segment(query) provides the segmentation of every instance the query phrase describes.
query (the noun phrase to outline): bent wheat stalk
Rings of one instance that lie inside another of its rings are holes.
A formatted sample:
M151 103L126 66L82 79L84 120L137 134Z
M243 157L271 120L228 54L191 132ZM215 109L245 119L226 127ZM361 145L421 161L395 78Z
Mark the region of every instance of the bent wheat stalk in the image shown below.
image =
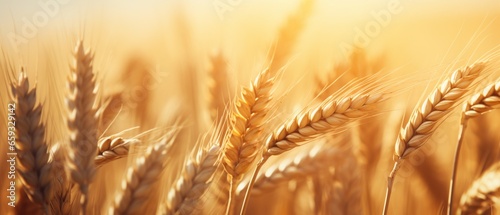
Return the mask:
M453 165L452 174L450 182L450 186L448 200L448 214L452 213L453 208L454 184L455 184L458 165L460 153L464 135L469 119L479 116L499 107L500 109L500 81L495 82L497 83L493 83L484 88L483 91L472 96L471 100L464 105L464 109L462 112L459 134L457 143Z
M191 214L193 213L197 203L205 192L210 184L218 165L220 152L220 148L217 144L208 149L203 149L199 151L195 159L188 161L181 176L176 182L174 187L169 191L166 205L167 209L161 213L168 214Z
M16 149L18 161L18 168L20 177L23 184L24 190L31 201L41 206L47 215L48 212L48 205L53 193L51 178L52 178L52 162L49 161L49 152L45 138L45 125L41 118L42 110L42 104L37 104L36 97L36 85L31 89L26 73L22 71L16 84L12 86L13 95L16 100L15 114L16 118L15 124L16 138Z
M423 103L420 108L413 111L409 121L404 128L402 128L395 145L394 166L388 177L388 180L385 200L383 214L387 214L392 189L392 185L395 175L401 164L410 154L424 145L431 136L436 128L463 99L466 94L474 84L473 83L483 70L485 70L486 62L479 62L465 68L456 71L447 79L438 86Z
M476 179L470 188L463 194L461 198L460 203L457 214L483 214L490 209L491 209L492 205L499 203L500 198L500 163L496 163L485 172L480 178Z
M76 47L74 63L71 68L71 72L68 83L70 94L66 100L69 112L68 123L67 123L70 134L70 141L68 153L68 167L72 180L78 184L81 192L81 203L83 215L86 213L88 187L95 175L95 168L94 157L97 152L97 144L98 140L97 136L98 120L97 111L95 107L96 97L96 90L95 77L93 71L93 55L88 51L84 51L83 42L79 41Z

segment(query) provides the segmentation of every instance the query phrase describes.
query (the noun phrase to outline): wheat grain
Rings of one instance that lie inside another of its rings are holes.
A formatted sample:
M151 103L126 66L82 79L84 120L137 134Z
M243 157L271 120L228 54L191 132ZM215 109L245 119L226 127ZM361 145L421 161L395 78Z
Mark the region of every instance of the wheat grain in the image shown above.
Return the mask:
M111 161L125 157L128 155L130 146L140 144L140 140L136 139L127 139L120 137L107 137L99 140L98 147L98 152L95 158L95 162L97 166L101 166Z
M469 189L462 195L458 211L458 214L483 214L490 209L494 204L499 202L500 190L500 164L496 163L485 172L480 178L476 179Z
M197 204L200 200L200 198L205 192L210 184L218 165L220 152L220 146L215 145L208 149L203 149L199 151L195 159L189 160L184 168L183 172L179 179L176 181L175 185L169 192L165 211L162 213L169 214L192 214L194 211Z
M122 181L121 193L118 194L113 206L109 209L109 214L137 214L144 210L147 201L155 187L153 185L159 179L166 164L166 156L173 140L167 143L167 138L165 138L159 143L153 146L149 147L145 155L137 159L134 165L128 169L126 179Z
M15 110L16 120L16 149L18 161L18 168L21 179L23 183L23 188L30 200L42 206L45 213L48 213L48 203L53 194L51 179L52 173L52 164L49 160L47 145L45 141L45 125L41 118L42 110L42 104L37 104L36 93L36 85L31 89L26 73L22 71L19 77L18 83L12 87L13 94L17 102Z
M95 168L94 157L97 152L97 140L98 118L95 107L96 97L96 92L95 77L93 71L93 55L88 51L84 51L83 42L79 41L76 47L74 55L75 59L73 66L71 68L71 74L68 82L70 93L66 101L69 109L68 127L70 132L70 146L68 152L68 166L71 177L78 185L82 194L81 199L82 209L85 214L86 209L88 186L92 181L95 174Z

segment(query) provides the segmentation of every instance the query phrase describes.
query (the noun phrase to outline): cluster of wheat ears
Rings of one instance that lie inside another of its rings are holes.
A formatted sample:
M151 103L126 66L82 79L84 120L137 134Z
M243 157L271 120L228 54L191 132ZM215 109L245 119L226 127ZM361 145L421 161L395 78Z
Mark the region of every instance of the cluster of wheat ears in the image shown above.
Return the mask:
M379 72L382 66L366 60L362 50L355 49L348 61L336 67L328 77L320 77L316 83L300 88L311 91L308 103L288 105L284 100L291 96L286 90L280 91L294 44L309 13L312 1L304 1L300 8L279 31L277 43L270 49L267 64L260 69L252 81L239 86L228 78L230 69L223 53L218 52L208 58L211 66L206 70L209 79L203 90L193 89L193 95L201 91L209 99L205 104L187 109L203 111L185 113L172 107L170 115L177 115L166 125L158 125L149 130L141 129L145 125L148 95L126 113L128 117L137 118L137 124L122 128L124 106L131 106L122 96L126 89L116 92L107 92L93 65L95 53L86 48L84 40L77 40L68 72L64 104L62 132L67 133L67 138L53 143L47 136L55 130L48 126L46 103L37 96L38 87L34 77L28 77L26 69L3 60L2 73L10 77L10 103L15 103L15 127L17 162L17 197L14 209L8 208L2 199L2 211L20 214L303 214L386 214L402 200L393 197L393 186L408 160L426 145L447 118L453 115L461 118L456 142L437 143L457 146L453 166L447 174L420 171L405 178L405 184L417 183L439 201L447 201L442 208L450 214L490 214L500 198L500 163L494 163L474 181L466 185L467 190L455 189L459 175L460 150L466 138L468 123L475 129L498 121L480 117L500 107L500 81L495 80L498 73L497 52L486 53L483 58L446 73L428 95L424 95L408 117L390 113L396 109L392 100L418 83L415 76L395 77L389 72ZM432 187L437 178L451 174L449 187ZM204 110L207 114L210 123L191 119L200 118ZM376 188L375 180L382 181L388 186ZM393 158L387 157L387 145ZM283 114L290 105L294 110ZM443 200L442 190L449 194ZM430 160L439 153L428 155ZM387 144L381 143L388 140L396 140ZM392 170L386 168L391 161Z

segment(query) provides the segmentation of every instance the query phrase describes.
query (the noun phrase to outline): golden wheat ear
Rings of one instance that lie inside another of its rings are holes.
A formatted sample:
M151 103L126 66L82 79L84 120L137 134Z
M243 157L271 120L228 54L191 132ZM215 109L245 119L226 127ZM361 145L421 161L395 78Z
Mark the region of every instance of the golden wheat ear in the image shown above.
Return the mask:
M106 137L100 139L98 145L98 152L95 158L95 163L98 167L103 165L109 162L128 156L129 152L129 148L134 145L138 145L142 142L138 139L133 139L135 138L128 139L120 137Z
M71 178L79 187L82 194L81 199L82 212L86 214L87 196L88 188L94 177L96 168L94 158L97 153L98 133L98 117L95 105L96 101L96 79L93 70L93 56L90 52L85 50L83 45L83 41L79 41L75 49L73 65L71 67L71 73L68 82L69 94L66 100L69 112L67 124L69 131L70 137L68 155L68 167Z
M126 179L123 180L121 191L117 196L112 207L109 210L109 214L138 214L144 211L148 199L155 188L154 184L159 180L166 164L167 154L172 145L175 138L165 137L158 143L149 147L144 156L141 157L136 160L134 165L128 169Z
M496 163L485 172L481 176L480 178L476 179L468 190L462 195L457 213L461 215L464 214L485 214L492 209L492 206L499 203L500 198L500 163Z
M235 192L235 188L241 180L244 174L248 172L257 155L262 143L261 140L262 127L266 119L271 98L271 93L274 81L274 78L267 69L258 75L248 88L243 88L239 98L235 101L233 109L229 116L231 121L230 130L230 137L225 145L222 165L229 176L230 188L230 193L228 207L228 212L233 205L232 197Z
M453 205L454 189L455 185L461 148L466 129L467 129L469 119L477 117L481 115L485 114L494 109L500 108L500 80L487 86L479 93L473 95L469 101L465 103L462 113L461 121L459 129L459 134L455 154L449 191L448 200L448 208L450 214L453 209Z
M473 87L477 84L476 80L487 67L487 62L478 62L456 71L448 78L432 91L419 108L413 111L407 124L401 128L400 133L395 144L394 163L394 167L388 177L388 185L385 200L383 214L387 214L392 188L392 183L396 173L400 167L401 163L412 153L422 147L431 136L439 125L465 97Z
M216 170L220 160L220 147L215 144L207 149L200 149L195 158L188 161L180 177L176 182L174 187L169 192L165 210L161 213L172 214L192 214L195 210L199 202L201 202L200 198L207 190Z
M226 60L222 53L219 51L214 54L210 56L210 66L208 70L209 78L207 85L210 93L208 96L208 100L211 118L213 122L218 122L221 120L228 103L233 96L231 89L232 89L231 83L228 79L228 68Z
M52 176L52 164L49 160L49 156L45 134L45 124L41 118L42 110L43 105L38 103L36 97L36 85L30 89L30 84L25 72L21 71L18 82L12 86L14 98L16 102L15 107L16 149L18 161L18 169L24 190L31 201L41 206L42 210L48 214L48 204L53 194L51 178Z

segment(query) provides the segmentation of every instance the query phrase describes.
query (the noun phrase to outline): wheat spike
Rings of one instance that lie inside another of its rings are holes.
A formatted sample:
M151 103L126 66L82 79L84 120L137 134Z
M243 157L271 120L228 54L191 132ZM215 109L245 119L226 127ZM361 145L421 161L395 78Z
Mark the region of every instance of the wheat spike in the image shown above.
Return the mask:
M270 94L274 81L267 69L259 74L249 88L243 88L239 99L235 102L233 111L231 115L231 135L224 150L223 165L228 174L232 176L235 180L239 180L243 173L247 172L251 164L255 159L259 145L260 135L262 131L261 127L264 123L267 112L268 104L270 100Z
M69 97L66 101L69 109L68 127L70 132L70 141L68 153L68 167L72 180L78 184L82 195L81 201L83 214L86 210L88 186L92 181L95 174L95 168L94 157L97 152L97 141L98 117L94 106L96 101L96 90L95 77L93 71L93 56L89 52L84 50L83 43L81 40L77 45L74 53L75 61L71 69L71 74L68 83L70 91Z
M485 172L480 178L476 179L469 189L462 195L458 211L458 214L483 214L487 211L492 208L493 205L499 202L500 192L500 163L496 163Z
M36 97L36 85L31 89L26 73L22 71L19 77L18 83L12 87L14 96L17 101L15 111L16 121L16 149L18 161L18 169L23 185L24 190L31 201L41 205L46 214L48 211L48 203L52 196L53 192L51 180L52 174L52 164L49 160L47 145L45 141L45 125L41 118L42 110L42 104L37 104Z
M265 157L281 154L305 143L319 136L343 127L348 122L366 115L375 105L381 102L386 98L385 94L375 94L361 94L353 96L349 96L338 100L331 100L301 114L297 115L281 126L270 135L266 141L266 150L264 154Z
M496 82L485 87L481 93L478 93L472 96L471 100L465 105L464 112L465 116L469 118L475 117L488 112L492 110L500 107L500 82Z
M393 180L403 160L409 156L413 152L423 146L433 133L438 126L464 98L473 86L475 86L475 81L485 69L487 65L486 62L479 62L453 72L451 77L443 81L437 88L433 90L429 97L424 101L420 108L413 111L407 124L401 130L396 141L395 148L395 152L393 158L395 162L393 168L388 177L388 185L385 200L383 214L387 214L388 207L391 193Z
M283 161L268 168L264 173L260 173L254 183L251 195L261 195L273 190L275 188L281 183L293 180L299 180L311 175L314 175L320 171L330 168L330 166L325 164L326 161L335 157L339 150L335 147L328 147L319 145L308 151L303 152L296 156L286 159ZM238 187L239 194L247 188L247 184Z
M335 160L335 170L332 187L330 203L331 211L342 214L365 214L361 202L363 190L360 172L361 172L360 166L351 148L343 151L342 156L338 156Z
M496 82L498 83L493 83L484 88L482 92L473 95L469 101L465 103L464 108L462 112L462 116L461 120L459 133L453 166L448 199L448 212L450 215L453 208L454 186L458 169L458 162L460 155L461 147L469 119L479 116L488 112L496 108L500 108L500 97L499 99L500 82Z
M210 114L213 122L219 121L223 115L224 111L226 110L226 106L232 96L230 83L228 79L227 63L225 58L220 51L210 56L210 61L209 76L210 76L208 84L209 91L210 93L208 97L209 100Z
M220 146L215 145L208 149L204 149L200 150L195 159L189 160L185 166L182 174L175 184L175 185L169 192L166 205L167 209L165 210L166 214L192 214L194 211L197 204L200 200L200 198L205 192L210 184L218 165L220 152Z
M125 157L128 155L130 146L140 144L140 140L136 139L127 139L120 137L107 137L99 140L98 147L98 152L95 158L95 163L97 166L101 166L111 161Z
M153 146L149 147L145 155L137 159L134 165L128 169L126 178L122 183L122 189L120 194L118 194L113 206L109 209L109 214L137 214L144 210L149 195L153 192L155 188L153 184L158 181L166 164L165 159L173 140L167 143L167 139L165 138L159 143Z
M413 111L409 121L399 135L395 147L395 160L405 159L408 155L422 146L430 137L437 126L454 108L459 101L463 100L464 95L469 91L475 80L486 67L486 62L479 62L460 70L454 72L451 77L443 82L438 88L434 90L421 106L421 108Z
M50 159L53 163L53 169L57 170L52 178L55 182L54 183L54 195L51 201L51 210L52 214L72 214L72 203L71 192L73 185L68 179L64 169L65 155L64 156L65 151L62 147L60 143L55 143L50 149Z

